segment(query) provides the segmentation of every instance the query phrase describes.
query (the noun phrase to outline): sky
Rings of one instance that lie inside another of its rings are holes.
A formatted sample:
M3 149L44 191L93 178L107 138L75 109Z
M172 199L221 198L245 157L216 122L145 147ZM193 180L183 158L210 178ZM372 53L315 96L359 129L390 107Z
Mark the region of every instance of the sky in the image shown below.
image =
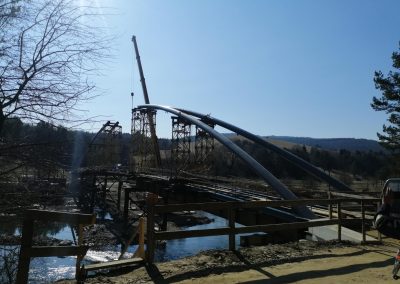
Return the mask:
M135 94L133 101L135 106L144 102L131 36L136 35L151 103L184 108L211 115L254 133L263 136L277 135L322 138L358 138L377 139L376 133L381 131L387 117L385 113L375 112L370 106L373 96L380 96L373 83L374 70L382 70L385 74L392 69L391 53L399 50L400 32L400 1L338 0L313 1L301 0L252 1L224 0L185 1L181 0L140 1L135 0L96 0L96 4L107 14L102 18L111 35L116 37L111 46L113 58L109 61L102 77L94 79L103 94L84 106L90 116L102 115L101 119L119 121L123 128L123 132L130 132L131 122L131 91ZM158 137L171 138L171 121L168 114L158 111L157 124ZM97 131L102 124L91 125L91 131Z

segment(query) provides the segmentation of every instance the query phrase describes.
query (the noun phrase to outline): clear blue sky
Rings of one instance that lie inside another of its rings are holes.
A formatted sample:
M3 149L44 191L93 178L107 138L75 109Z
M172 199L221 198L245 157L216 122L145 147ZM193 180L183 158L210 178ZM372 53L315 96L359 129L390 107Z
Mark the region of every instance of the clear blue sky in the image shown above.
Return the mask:
M137 38L151 103L175 106L213 115L259 135L282 135L326 138L347 137L376 139L376 132L381 131L386 115L372 110L370 104L372 97L380 94L374 87L373 76L375 70L381 70L386 74L391 68L391 53L399 48L400 34L400 1L369 1L365 0L329 1L281 1L227 1L223 0L183 1L161 0L163 1L97 0L98 5L112 7L115 15L103 17L112 34L118 36L113 46L114 59L109 63L107 72L97 83L107 94L94 100L86 107L92 115L106 115L103 120L117 120L122 124L124 133L130 131L131 102L130 93L133 87L135 94L134 105L144 103L131 38L134 33ZM159 137L171 137L169 116L160 113L157 130Z

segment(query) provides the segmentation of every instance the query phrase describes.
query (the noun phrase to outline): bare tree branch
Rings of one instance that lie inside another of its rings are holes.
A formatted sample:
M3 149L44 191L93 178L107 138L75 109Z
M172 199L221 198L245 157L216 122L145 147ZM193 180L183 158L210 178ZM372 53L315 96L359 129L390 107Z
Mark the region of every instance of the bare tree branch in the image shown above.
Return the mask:
M80 103L92 99L95 95L95 87L91 80L92 75L98 75L102 63L109 58L108 53L110 39L105 37L104 32L97 19L99 15L95 8L89 6L85 7L75 5L75 1L69 0L43 0L36 3L20 1L17 12L24 17L16 17L7 16L6 22L3 11L13 11L12 6L14 1L0 0L0 28L3 22L13 28L1 30L0 38L0 72L0 132L6 119L13 116L32 121L39 121L43 120L54 123L82 121L79 117Z

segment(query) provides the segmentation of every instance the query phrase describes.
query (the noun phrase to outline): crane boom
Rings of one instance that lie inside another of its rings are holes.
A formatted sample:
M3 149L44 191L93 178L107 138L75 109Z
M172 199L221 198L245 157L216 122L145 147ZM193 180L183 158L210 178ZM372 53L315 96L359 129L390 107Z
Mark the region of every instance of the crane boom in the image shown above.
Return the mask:
M155 126L154 124L153 117L150 112L149 114L148 112L148 117L150 130L151 138L156 159L156 167L160 168L161 166L161 158L158 141L156 134ZM138 66L143 93L144 96L145 104L150 104L149 96L148 95L147 88L145 80L142 66L136 39L136 36L132 36L132 41L134 45L137 63L138 63Z

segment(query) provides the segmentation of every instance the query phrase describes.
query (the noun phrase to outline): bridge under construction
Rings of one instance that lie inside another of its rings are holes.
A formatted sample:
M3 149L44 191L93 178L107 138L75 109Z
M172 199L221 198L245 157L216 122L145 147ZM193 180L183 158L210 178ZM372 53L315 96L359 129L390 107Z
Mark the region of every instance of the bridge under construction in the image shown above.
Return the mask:
M85 213L92 213L99 204L112 203L121 216L120 222L136 228L125 244L126 248L136 239L140 244L134 260L79 266L84 255L82 247L73 252L78 253L77 264L77 279L83 279L88 271L153 261L157 242L173 239L225 235L229 238L229 249L236 250L235 235L240 234L264 233L263 243L283 242L298 240L309 236L326 239L349 239L364 242L375 240L366 235L366 230L371 224L372 217L381 200L375 197L357 194L349 186L287 150L270 143L264 138L217 118L189 110L174 107L150 104L135 36L133 41L140 74L145 104L131 108L131 123L130 150L123 152L130 157L122 160L122 126L117 122L107 121L89 143L84 164L73 172L71 182L76 201ZM298 196L283 182L275 176L254 157L225 135L218 131L216 127L224 129L248 140L287 161L327 185L327 190L310 199ZM168 219L171 213L195 210L206 211L227 219L227 226L204 230L168 230ZM260 179L256 181L240 181L236 178L211 175L209 170L218 149L224 149L238 159ZM160 147L156 132L157 111L167 112L171 117L171 139L168 148ZM131 210L142 211L136 218L131 217ZM251 236L242 238L251 245L255 238ZM89 216L82 216L85 223L93 223ZM357 228L358 233L344 227ZM43 213L37 214L41 218Z
M129 161L125 164L117 158L121 156L119 142L122 131L118 122L113 123L109 121L103 126L90 143L87 166L79 170L81 185L79 195L79 203L93 209L99 196L104 199L114 191L115 203L122 212L124 222L128 222L130 203L135 201L129 196L138 192L145 193L142 203L156 200L164 205L175 204L221 202L263 202L288 200L292 206L265 206L255 209L245 207L236 212L233 222L238 222L244 225L261 225L278 223L309 222L320 219L324 210L329 219L333 219L332 204L323 204L312 206L299 197L251 155L221 132L217 131L216 127L226 130L242 137L280 157L327 185L327 191L322 193L322 199L335 196L360 199L349 186L315 166L287 150L270 143L264 138L217 118L189 110L174 107L151 104L148 93L141 60L135 35L132 39L135 52L145 104L131 108L131 148L129 154ZM242 186L235 184L234 179L212 176L208 168L212 165L216 150L223 148L242 161L260 180L256 186ZM167 112L171 117L171 139L168 149L160 149L156 131L157 111ZM283 232L278 230L270 235L278 234L280 240L291 240L303 237L308 227L304 226L299 230ZM364 196L363 198L375 203L369 208L372 214L379 200L370 196ZM229 214L220 210L209 211L229 219ZM161 228L165 230L168 214L163 214ZM142 208L148 211L148 204ZM364 203L361 207L366 208Z

